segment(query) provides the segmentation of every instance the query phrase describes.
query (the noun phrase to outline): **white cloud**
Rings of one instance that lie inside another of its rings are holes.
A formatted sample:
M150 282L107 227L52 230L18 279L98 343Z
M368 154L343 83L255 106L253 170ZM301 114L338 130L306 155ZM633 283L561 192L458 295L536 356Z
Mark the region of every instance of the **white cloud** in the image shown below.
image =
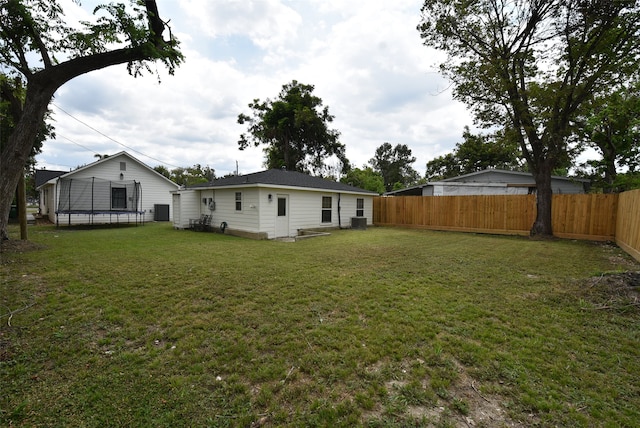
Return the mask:
M420 1L290 1L260 0L252 1L158 0L161 17L169 21L173 32L179 39L187 61L176 70L175 76L167 76L158 63L162 83L153 76L135 79L127 75L125 66L118 66L81 76L59 90L54 102L74 116L112 138L150 157L131 152L136 157L152 166L162 163L170 166L210 165L220 176L236 169L236 160L242 173L262 169L263 155L261 148L238 151L237 141L244 128L236 122L239 112L250 113L247 104L255 98L275 98L283 85L294 79L315 86L315 91L336 118L332 126L339 131L353 165L362 166L372 157L377 147L384 142L408 145L418 159L413 168L423 173L427 161L451 150L460 139L464 125L473 125L465 108L452 100L445 81L436 71L434 63L443 56L422 45L416 26L419 20ZM98 153L113 153L126 149L54 108L56 132ZM38 157L39 165L51 168L58 166L72 167L93 161L93 152L63 139L45 143L43 154ZM83 2L83 8L89 10L93 7Z
M240 35L249 37L260 48L268 50L280 48L291 40L295 40L298 30L302 23L300 15L293 9L275 0L218 0L214 1L198 0L185 0L180 4L191 20L195 22L202 34L212 38Z

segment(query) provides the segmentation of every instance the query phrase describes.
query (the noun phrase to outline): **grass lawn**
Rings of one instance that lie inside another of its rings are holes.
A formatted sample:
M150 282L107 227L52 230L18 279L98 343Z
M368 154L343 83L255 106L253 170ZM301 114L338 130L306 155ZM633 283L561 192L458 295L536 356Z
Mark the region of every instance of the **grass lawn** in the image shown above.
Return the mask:
M0 426L65 426L72 427L141 426L300 426L432 426L436 427L555 426L636 426L640 418L640 313L634 295L616 280L616 273L640 270L640 266L614 245L569 241L537 241L523 238L379 228L362 231L337 231L328 236L294 242L256 241L217 234L173 230L168 224L86 230L40 226L30 227L30 239L41 248L25 252L3 251L0 268Z

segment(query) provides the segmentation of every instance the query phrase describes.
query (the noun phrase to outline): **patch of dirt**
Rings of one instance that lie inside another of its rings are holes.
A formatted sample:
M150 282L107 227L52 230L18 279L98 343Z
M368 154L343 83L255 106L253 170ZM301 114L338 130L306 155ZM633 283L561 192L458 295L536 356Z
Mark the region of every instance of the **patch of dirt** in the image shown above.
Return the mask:
M592 242L593 245L597 246L602 249L604 253L608 255L608 258L611 264L615 265L627 270L637 270L639 267L638 263L630 256L621 250L615 243L609 242Z
M584 299L591 303L591 305L583 306L583 309L606 310L631 310L640 311L640 271L629 271L620 273L604 274L600 276L590 278L586 283Z
M528 415L530 419L524 422L514 420L509 417L506 409L504 397L493 394L489 394L481 392L480 384L467 374L466 370L461 364L456 363L458 369L459 377L449 390L451 397L450 402L458 401L466 403L468 410L467 414L463 415L457 412L452 412L451 417L455 422L457 427L527 427L532 425L536 425L538 421L534 415Z
M511 419L507 413L504 397L481 392L481 385L468 375L465 368L457 362L458 377L448 390L449 396L447 400L439 399L435 407L426 411L432 421L434 415L438 415L437 420L446 417L456 427L525 427L533 425L537 422L534 416L530 415L531 420L525 423ZM457 403L463 403L467 411L463 414L455 409Z
M406 414L416 420L425 419L428 423L427 427L449 426L458 428L483 427L522 428L539 424L538 418L534 414L526 415L527 421L518 421L513 419L508 415L507 404L508 399L499 395L483 392L480 384L469 375L466 368L455 360L451 360L457 372L457 377L447 389L445 397L438 396L434 403L427 405L409 405L406 409ZM403 380L390 380L384 384L388 393L392 399L407 382ZM382 418L381 409L367 413L364 420ZM380 372L381 368L380 363L366 369L373 373ZM400 365L408 370L411 362L405 362ZM423 387L428 388L429 378L423 380ZM423 360L418 360L419 364L424 364Z
M0 253L5 253L9 254L14 253L20 253L41 250L47 247L43 245L26 240L9 239L11 240L0 240Z

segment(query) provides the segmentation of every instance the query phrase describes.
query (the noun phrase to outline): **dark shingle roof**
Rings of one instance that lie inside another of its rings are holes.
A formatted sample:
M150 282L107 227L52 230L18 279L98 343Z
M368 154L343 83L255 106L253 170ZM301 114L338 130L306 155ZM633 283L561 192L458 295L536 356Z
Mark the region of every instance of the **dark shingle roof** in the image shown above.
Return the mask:
M35 187L37 188L54 178L58 177L64 174L68 173L68 171L44 170L35 170Z
M332 181L298 172L284 170L272 169L264 171L243 175L234 176L218 179L210 183L206 183L189 186L189 188L211 188L233 186L264 185L286 186L327 190L339 192L347 192L368 193L374 195L378 193L351 186L343 183Z

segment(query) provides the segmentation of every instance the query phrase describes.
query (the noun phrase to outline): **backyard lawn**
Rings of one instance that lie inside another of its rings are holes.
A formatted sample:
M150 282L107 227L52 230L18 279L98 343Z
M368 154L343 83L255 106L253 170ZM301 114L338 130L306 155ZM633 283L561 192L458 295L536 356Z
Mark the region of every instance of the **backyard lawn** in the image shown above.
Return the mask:
M174 230L166 224L86 230L37 226L29 227L31 245L3 246L0 263L0 426L132 427L319 426L418 427L636 426L640 418L640 310L637 297L637 275L640 265L612 244L379 228L357 231L336 231L329 235L295 242L256 241L217 234Z

